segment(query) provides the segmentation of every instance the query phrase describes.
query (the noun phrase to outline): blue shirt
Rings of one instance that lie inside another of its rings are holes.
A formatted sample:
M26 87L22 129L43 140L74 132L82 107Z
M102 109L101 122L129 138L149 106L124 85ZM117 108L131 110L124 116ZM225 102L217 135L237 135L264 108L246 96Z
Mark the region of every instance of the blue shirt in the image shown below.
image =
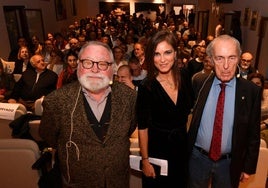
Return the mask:
M199 128L195 145L202 148L208 152L209 152L210 148L211 141L213 129L217 102L220 91L221 90L220 85L221 81L215 77L208 96L203 112ZM236 78L233 78L230 82L226 83L225 94L224 112L223 117L223 124L222 141L221 150L222 154L230 153L232 146L232 135L234 118L235 98Z

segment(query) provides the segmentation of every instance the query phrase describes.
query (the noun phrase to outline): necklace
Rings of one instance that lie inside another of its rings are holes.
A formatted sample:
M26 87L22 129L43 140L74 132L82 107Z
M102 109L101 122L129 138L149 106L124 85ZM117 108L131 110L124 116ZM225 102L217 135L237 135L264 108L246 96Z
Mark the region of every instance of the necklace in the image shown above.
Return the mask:
M158 78L158 81L165 86L169 87L171 89L175 89L175 85L170 81L168 79L164 79Z

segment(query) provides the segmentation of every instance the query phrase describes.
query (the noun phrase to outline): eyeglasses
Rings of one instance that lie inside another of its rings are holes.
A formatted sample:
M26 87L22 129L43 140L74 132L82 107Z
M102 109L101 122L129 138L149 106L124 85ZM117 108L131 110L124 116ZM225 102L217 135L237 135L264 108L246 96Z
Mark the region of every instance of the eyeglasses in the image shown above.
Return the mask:
M113 64L113 63L108 62L104 61L93 61L89 59L81 59L78 61L82 63L82 67L86 69L90 69L95 65L93 64L97 64L97 66L98 70L105 71L107 70L109 66Z
M241 59L242 63L243 62L251 63L253 61L251 60Z

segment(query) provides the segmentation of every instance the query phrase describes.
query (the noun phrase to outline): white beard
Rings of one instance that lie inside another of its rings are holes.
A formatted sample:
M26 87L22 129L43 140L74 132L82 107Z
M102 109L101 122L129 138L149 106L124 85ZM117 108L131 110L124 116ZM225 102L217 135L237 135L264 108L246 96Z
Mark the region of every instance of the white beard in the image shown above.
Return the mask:
M110 77L100 74L98 74L86 73L78 77L78 79L80 82L80 83L85 89L94 93L96 93L106 88L110 85L111 81L112 80L108 78ZM98 80L92 79L89 77L97 77L100 79Z

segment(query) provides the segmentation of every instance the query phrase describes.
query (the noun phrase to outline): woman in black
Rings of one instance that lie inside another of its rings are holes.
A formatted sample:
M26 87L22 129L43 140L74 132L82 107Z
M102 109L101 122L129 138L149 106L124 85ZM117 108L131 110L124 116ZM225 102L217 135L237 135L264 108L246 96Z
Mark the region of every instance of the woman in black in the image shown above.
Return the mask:
M145 62L148 68L148 74L146 79L141 83L138 91L137 106L139 136L140 150L141 148L143 179L142 178L143 188L148 187L160 188L173 187L178 187L183 188L187 186L187 163L186 138L187 130L186 125L193 102L193 94L190 79L188 73L184 69L179 69L177 60L177 42L173 34L167 31L159 31L150 39L145 52ZM168 176L163 176L158 175L153 167L149 162L148 157L151 157L168 160Z

